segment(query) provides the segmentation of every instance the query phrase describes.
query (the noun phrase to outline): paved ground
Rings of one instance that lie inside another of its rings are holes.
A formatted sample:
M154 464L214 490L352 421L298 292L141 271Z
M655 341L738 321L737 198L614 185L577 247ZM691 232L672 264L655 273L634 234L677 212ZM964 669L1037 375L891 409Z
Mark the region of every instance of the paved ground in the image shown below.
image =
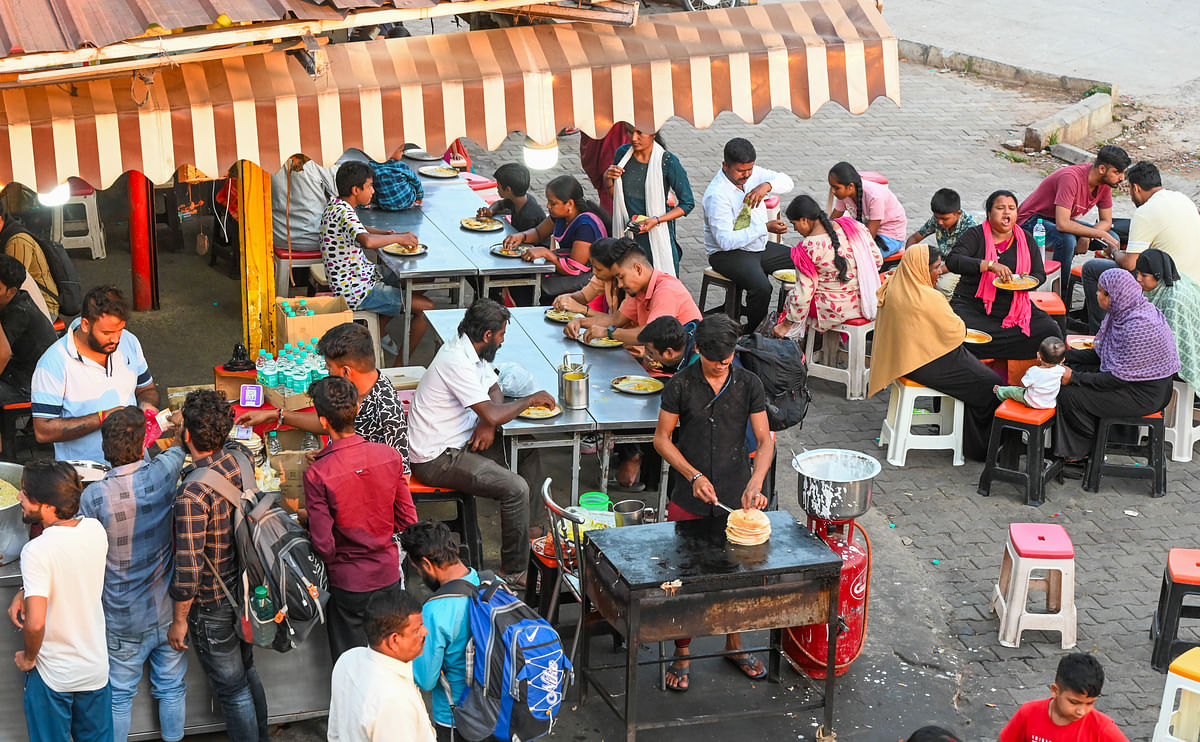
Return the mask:
M1168 497L1151 502L1141 484L1107 482L1099 495L1084 495L1074 483L1050 489L1048 504L1037 510L1023 506L1014 488L998 484L990 500L974 494L979 465L951 468L948 455L914 453L903 470L886 465L877 483L874 509L862 520L875 546L870 623L866 651L839 685L838 730L841 740L890 740L904 737L917 726L935 721L956 727L972 740L992 739L1019 703L1044 694L1060 652L1055 637L1029 633L1022 648L1008 651L996 645L996 622L986 611L1008 522L1028 520L1064 523L1078 545L1079 648L1100 655L1111 677L1102 707L1115 716L1132 740L1149 738L1163 681L1149 669L1148 621L1166 550L1194 533L1199 517L1189 506L1200 467L1172 464ZM888 175L915 225L926 216L929 195L943 185L958 188L969 208L979 209L986 194L1001 187L1026 195L1042 177L1036 170L1001 159L992 150L1001 139L1057 109L1063 101L1041 91L1006 88L904 64L902 68L903 109L880 100L861 118L829 105L808 122L775 112L757 129L725 116L705 132L671 122L664 130L669 146L682 158L698 197L718 168L722 143L731 136L746 136L757 144L761 164L790 173L797 182L796 193L808 192L824 201L826 169L841 158ZM223 298L215 308L190 286L202 283L229 297L229 282L204 267L204 282L196 281L197 259L184 255L164 261L164 304L173 315L138 315L129 326L142 337L159 381L171 385L203 382L205 374L196 367L224 360L237 317L234 298ZM803 429L780 436L780 449L831 446L872 452L886 401L846 402L834 386L814 381L814 406ZM749 708L774 706L796 696L797 685L753 689L725 666L711 662L696 664L693 692L683 696L646 692L646 705L661 713L725 703ZM555 738L618 739L616 720L597 702L567 712ZM682 221L683 279L697 293L704 263L699 212ZM754 732L770 739L812 739L813 717L799 713L795 718L755 721ZM670 729L649 735L649 739L725 740L745 736L745 724L688 730ZM187 336L206 351L203 364L194 363L194 352L167 340L185 320L193 327L195 307L204 306L206 330ZM105 275L128 276L127 258L114 251L107 262L80 266L87 284ZM496 152L476 155L478 170L520 157L516 138ZM322 721L291 725L282 736L290 740L316 739L325 735ZM561 169L538 175L537 188L561 171L577 171L573 138L564 138ZM781 502L795 512L795 481L781 473ZM433 347L425 342L415 360L427 363ZM484 531L494 549L495 525L490 519ZM1116 209L1127 214L1132 205L1123 198ZM553 459L546 469L565 475Z

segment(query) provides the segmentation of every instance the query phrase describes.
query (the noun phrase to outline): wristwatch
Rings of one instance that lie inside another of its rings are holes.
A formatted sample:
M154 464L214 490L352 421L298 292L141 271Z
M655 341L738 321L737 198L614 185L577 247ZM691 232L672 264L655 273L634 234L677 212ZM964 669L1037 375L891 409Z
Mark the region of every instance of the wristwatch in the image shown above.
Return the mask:
M609 340L613 340L613 333L615 328L613 326L609 326L607 329L607 337Z

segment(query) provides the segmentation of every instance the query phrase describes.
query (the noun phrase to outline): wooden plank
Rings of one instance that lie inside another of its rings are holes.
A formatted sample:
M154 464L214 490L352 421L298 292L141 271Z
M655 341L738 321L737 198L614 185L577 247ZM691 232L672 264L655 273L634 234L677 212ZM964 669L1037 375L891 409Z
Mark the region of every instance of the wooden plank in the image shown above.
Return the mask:
M254 163L239 161L235 167L238 179L240 259L242 287L242 309L244 342L253 359L260 348L275 352L276 337L273 308L275 288L272 240L273 231L270 186L270 175Z

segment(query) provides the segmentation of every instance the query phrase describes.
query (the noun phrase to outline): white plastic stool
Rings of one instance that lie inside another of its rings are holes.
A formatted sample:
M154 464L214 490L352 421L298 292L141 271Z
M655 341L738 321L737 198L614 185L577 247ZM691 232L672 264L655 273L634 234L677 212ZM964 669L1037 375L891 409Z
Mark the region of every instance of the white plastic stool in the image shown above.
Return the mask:
M867 336L874 330L874 320L856 319L836 326L824 334L822 349L814 352L815 341L818 333L810 330L807 337L805 354L808 362L810 376L844 384L846 388L846 398L850 400L864 399L868 385L869 371L866 365ZM843 333L848 336L848 349L847 368L838 368L838 363L840 340Z
M953 466L960 466L964 464L962 452L962 441L964 406L959 400L902 377L891 383L888 413L881 429L878 446L888 448L888 463L903 468L908 450L939 450L950 449L953 453ZM913 407L917 400L927 397L941 399L940 412L914 415ZM910 430L914 424L939 426L939 434L915 434Z
M290 297L290 269L305 268L312 270L318 266L323 268L323 261L318 252L316 258L306 257L298 257L303 251L294 251L289 260L286 250L277 250L274 255L276 290L276 297Z
M1159 718L1152 738L1152 742L1198 742L1200 738L1200 648L1193 648L1181 655L1170 664L1161 705Z
M381 345L382 336L380 319L378 314L374 312L355 310L353 313L353 322L364 322L371 337L375 353L376 367L379 369L384 367L383 352Z
M1165 441L1171 445L1171 460L1179 462L1188 462L1192 460L1193 446L1200 437L1200 424L1195 423L1193 403L1196 391L1186 382L1177 379L1173 383L1173 391L1172 398L1164 413L1166 423L1165 434Z
M990 608L1000 619L998 641L1004 647L1019 647L1022 631L1031 629L1060 632L1062 650L1076 646L1077 624L1074 599L1075 569L1073 545L1065 529L1058 524L1014 523L1009 525L1009 537L1006 543L999 579L994 588ZM1045 592L1047 613L1032 613L1027 610L1028 594L1031 588ZM1046 577L1032 577L1033 571L1046 571Z
M89 250L93 260L106 258L104 233L99 219L96 195L93 191L82 195L72 195L64 205L54 208L51 229L51 240L62 244L66 250L85 249ZM83 209L83 218L66 219L66 209L72 209L73 213L77 213L79 209ZM80 234L66 234L68 229L73 232L83 232Z

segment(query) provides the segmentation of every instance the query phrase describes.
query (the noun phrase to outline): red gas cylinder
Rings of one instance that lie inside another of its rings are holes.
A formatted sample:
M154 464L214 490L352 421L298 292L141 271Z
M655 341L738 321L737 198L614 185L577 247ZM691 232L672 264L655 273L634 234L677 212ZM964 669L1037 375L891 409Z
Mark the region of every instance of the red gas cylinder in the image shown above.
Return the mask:
M865 638L870 574L870 543L865 531L853 521L833 522L810 519L808 527L830 547L843 561L840 578L838 612L840 632L836 640L835 657L835 675L841 676L861 652ZM826 675L827 641L827 624L820 623L786 629L783 638L783 651L811 677L822 680ZM856 539L855 531L862 536Z

